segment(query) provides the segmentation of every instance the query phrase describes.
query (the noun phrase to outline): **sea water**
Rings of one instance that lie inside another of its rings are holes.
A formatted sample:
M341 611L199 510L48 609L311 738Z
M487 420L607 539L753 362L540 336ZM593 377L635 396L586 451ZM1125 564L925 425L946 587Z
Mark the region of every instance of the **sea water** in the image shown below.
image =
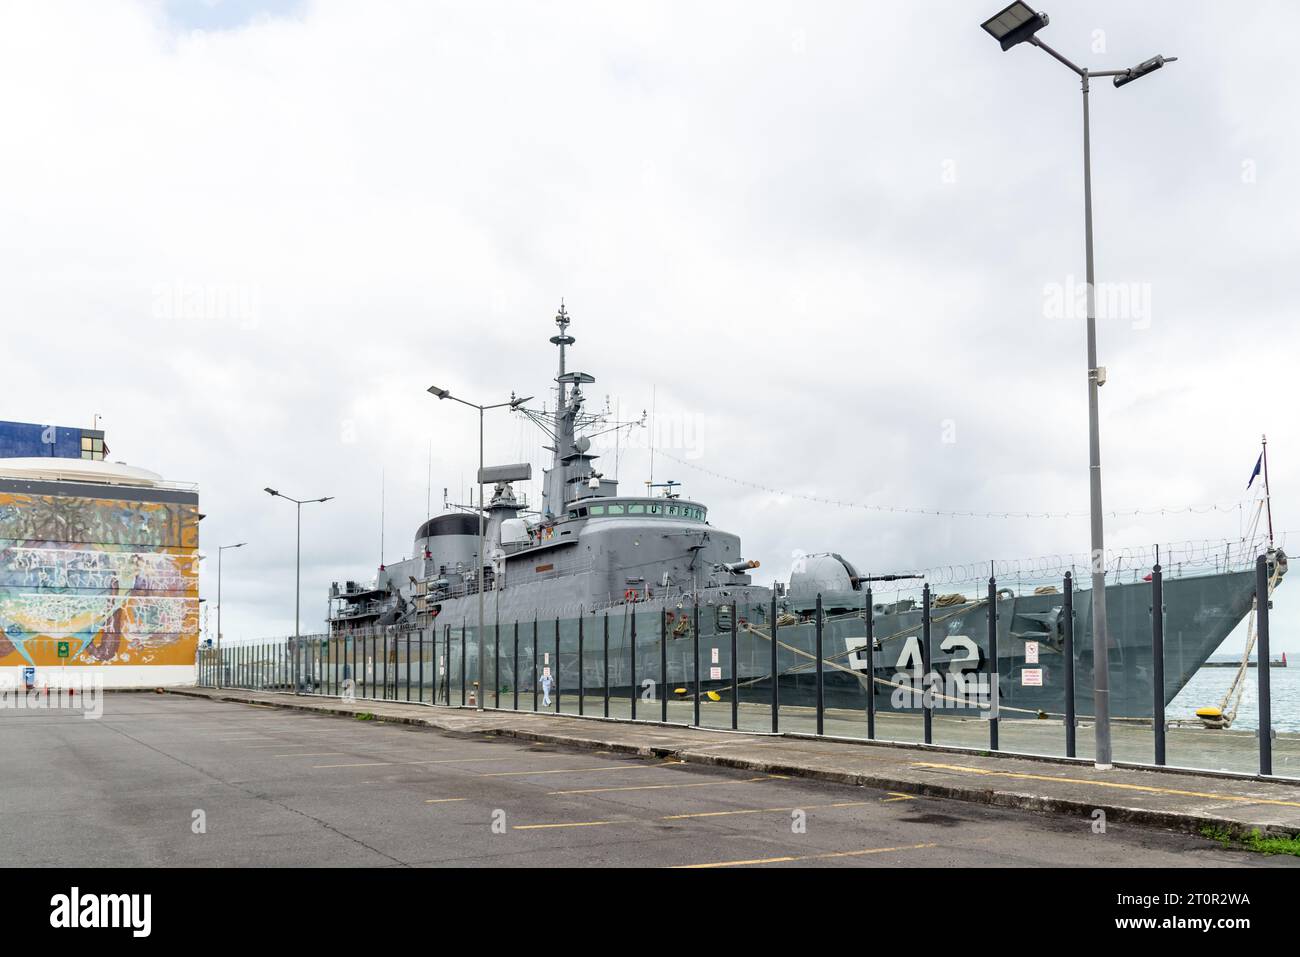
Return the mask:
M1166 708L1167 719L1194 719L1196 709L1204 707L1219 707L1237 672L1237 668L1208 667L1200 669ZM1268 668L1270 677L1272 725L1276 731L1300 732L1300 667ZM1245 687L1232 728L1253 730L1258 728L1258 668L1251 667L1244 678Z

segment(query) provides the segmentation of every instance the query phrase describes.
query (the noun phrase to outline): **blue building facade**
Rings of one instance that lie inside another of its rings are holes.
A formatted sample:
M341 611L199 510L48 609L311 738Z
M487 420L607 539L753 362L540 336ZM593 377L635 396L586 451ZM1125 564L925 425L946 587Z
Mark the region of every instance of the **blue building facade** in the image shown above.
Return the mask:
M102 430L75 428L41 424L0 421L0 458L48 457L97 460L103 460L107 451Z

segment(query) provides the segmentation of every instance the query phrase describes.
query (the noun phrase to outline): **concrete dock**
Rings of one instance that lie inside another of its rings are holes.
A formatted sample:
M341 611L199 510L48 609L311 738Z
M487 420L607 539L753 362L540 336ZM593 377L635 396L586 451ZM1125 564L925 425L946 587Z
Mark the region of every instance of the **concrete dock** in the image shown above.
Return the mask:
M108 694L98 721L74 711L0 712L0 758L11 771L0 780L0 854L12 864L98 866L614 866L699 868L813 866L1071 866L1295 867L1300 859L1230 850L1187 830L1199 822L1255 824L1286 832L1300 825L1300 788L1123 771L1103 778L1078 767L907 749L530 715L245 692L189 692L183 694Z
M1246 779L1174 770L1161 771L1121 768L1099 773L1089 762L1016 757L944 749L954 743L936 720L936 747L842 741L662 725L646 721L610 721L559 714L475 710L362 699L350 704L335 698L227 690L187 689L182 694L340 715L371 714L382 720L425 726L452 733L493 734L569 747L674 759L682 761L1029 810L1062 813L1087 819L1098 809L1112 822L1123 821L1198 834L1206 826L1237 832L1255 830L1275 836L1300 836L1300 781ZM584 701L584 711L600 713L599 698ZM972 730L988 730L982 721L960 722ZM1048 734L1047 722L1020 722ZM659 715L642 704L639 714ZM562 707L576 707L576 701L562 699ZM689 709L689 703L677 701L672 707ZM828 720L826 731L834 735L836 726Z

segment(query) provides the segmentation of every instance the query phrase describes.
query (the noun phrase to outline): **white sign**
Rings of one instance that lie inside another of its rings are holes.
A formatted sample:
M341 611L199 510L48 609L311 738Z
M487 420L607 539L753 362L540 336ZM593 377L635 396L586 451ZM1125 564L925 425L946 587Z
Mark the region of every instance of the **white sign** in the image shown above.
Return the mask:
M712 664L719 664L720 660L719 657L719 649L714 647L711 651L711 660Z
M710 680L721 680L722 676L721 669L720 667L712 667L710 670Z
M549 652L545 652L543 658L544 664L549 664Z
M543 677L550 677L551 671L550 667L543 667Z
M1027 664L1039 664L1039 643L1034 641L1029 641L1025 643L1025 659Z
M1043 676L1042 669L1038 668L1028 669L1030 668L1022 669L1021 675L1022 679L1022 686L1043 686Z

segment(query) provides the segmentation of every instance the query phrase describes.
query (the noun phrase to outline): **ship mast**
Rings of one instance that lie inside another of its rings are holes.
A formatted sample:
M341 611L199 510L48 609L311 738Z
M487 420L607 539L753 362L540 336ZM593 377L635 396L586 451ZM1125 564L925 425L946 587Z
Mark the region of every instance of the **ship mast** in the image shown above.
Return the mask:
M1268 528L1269 544L1270 552L1274 547L1274 539L1273 524L1271 512L1271 500L1269 482L1266 434L1261 438L1262 450L1263 475Z
M556 336L551 337L549 341L559 347L559 366L556 380L559 393L556 412L556 432L560 431L562 420L567 403L567 399L564 379L566 370L566 347L575 343L575 338L567 334L567 328L571 322L562 299L555 321L560 331Z

